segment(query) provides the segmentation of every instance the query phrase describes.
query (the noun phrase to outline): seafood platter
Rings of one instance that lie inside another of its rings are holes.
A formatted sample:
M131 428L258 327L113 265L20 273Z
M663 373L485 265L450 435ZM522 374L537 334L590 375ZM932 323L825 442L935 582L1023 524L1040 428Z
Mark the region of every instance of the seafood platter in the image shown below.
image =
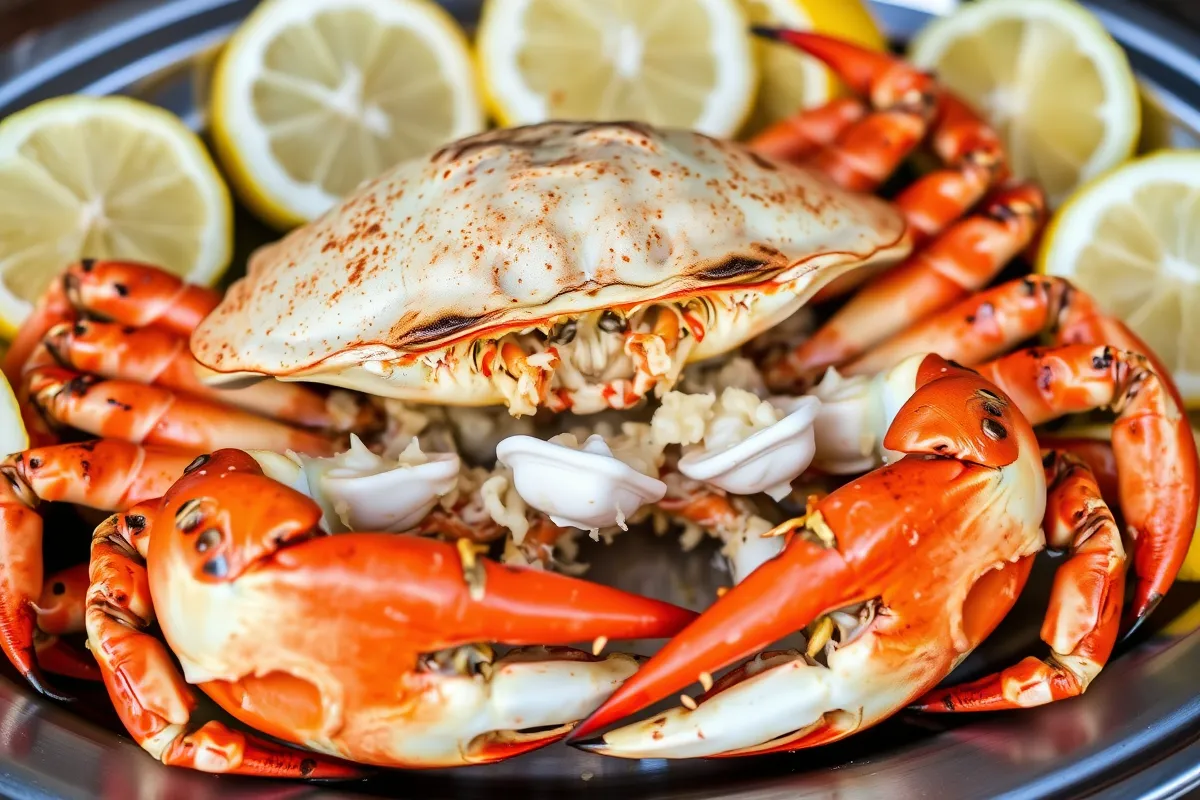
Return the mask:
M437 796L638 792L661 796L1040 796L1104 786L1126 797L1192 781L1200 739L1197 415L1200 410L1200 153L1190 126L1200 102L1195 39L1119 2L976 0L931 13L903 3L711 0L661 2L350 0L118 3L16 47L0 61L0 333L4 333L0 476L0 762L13 796Z

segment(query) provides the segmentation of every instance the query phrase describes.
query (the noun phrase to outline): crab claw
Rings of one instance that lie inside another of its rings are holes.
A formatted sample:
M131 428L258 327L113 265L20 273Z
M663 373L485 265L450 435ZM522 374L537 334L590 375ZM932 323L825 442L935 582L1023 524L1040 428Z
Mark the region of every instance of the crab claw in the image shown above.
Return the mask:
M690 739L711 754L737 747L735 740L749 732L757 743L764 721L761 715L748 718L740 725L723 715L721 727L706 728L693 711L690 718L668 719L669 730L657 719L620 730L621 738L592 742L577 741L639 711L662 698L700 680L728 664L757 653L763 645L783 638L806 626L824 611L847 605L854 600L846 591L856 583L840 553L795 536L779 556L766 562L715 603L680 635L672 639L607 701L571 733L570 742L583 749L629 757L654 757L700 755L680 748L679 737ZM783 698L807 695L780 685L766 689L777 694L778 700L762 707L765 714L789 716L797 711ZM786 586L812 587L782 602L770 601ZM627 748L654 741L653 751L635 754ZM718 702L703 705L712 712L719 713ZM805 670L795 670L795 675L802 680ZM797 666L807 666L801 658Z
M857 94L871 98L876 107L886 107L903 99L906 92L927 90L930 83L928 78L905 62L881 53L876 53L837 38L803 31L765 26L752 26L752 32L757 36L791 45L826 63Z
M283 550L276 558L293 579L302 581L313 599L337 596L340 610L322 620L312 606L293 610L319 645L304 654L338 674L346 705L345 724L336 741L339 755L354 761L418 767L496 762L557 741L637 670L635 659L617 653L604 658L561 646L570 642L671 637L695 617L692 611L559 574L463 558L468 548L411 536L351 533L317 538ZM296 742L310 741L325 731L278 730L270 718L253 712L271 705L272 697L259 695L253 682L226 710L259 729ZM335 653L349 646L380 655L345 664ZM389 715L387 757L372 740L384 714ZM494 661L489 643L525 646ZM397 696L380 705L379 686L396 686ZM273 633L263 623L254 634L268 642Z
M806 515L777 527L773 533L791 537L780 554L757 568L661 650L572 733L573 740L589 736L697 680L707 690L700 698L681 697L682 707L574 746L608 755L630 758L682 758L774 752L834 741L882 721L942 680L1004 617L1027 576L1031 557L1045 543L1040 524L1045 506L1045 477L1033 430L1008 401L976 376L933 355L921 359L913 394L897 413L883 444L907 456L851 482L815 504ZM807 628L806 651L773 653L740 666L714 684L711 673Z
M638 668L634 658L624 655L599 656L562 646L587 641L597 654L606 640L664 638L676 634L697 616L689 610L579 579L535 569L505 566L481 557L467 539L454 543L401 534L361 532L328 535L320 528L321 508L305 495L264 475L258 462L242 451L222 450L198 461L166 496L151 528L146 562L159 625L188 678L234 716L259 731L298 744L321 743L322 751L357 763L406 767L436 767L501 760L559 739ZM519 649L495 659L492 643ZM196 624L196 614L206 611L213 626ZM110 596L131 594L114 586Z

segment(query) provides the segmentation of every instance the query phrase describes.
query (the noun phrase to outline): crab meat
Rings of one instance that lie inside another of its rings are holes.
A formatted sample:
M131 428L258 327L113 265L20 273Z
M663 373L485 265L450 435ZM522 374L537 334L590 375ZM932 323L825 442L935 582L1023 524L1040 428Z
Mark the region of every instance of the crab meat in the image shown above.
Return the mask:
M645 505L662 499L668 489L662 481L642 473L616 457L602 435L593 434L581 446L572 434L566 433L546 441L527 436L514 436L502 441L497 449L498 459L513 470L515 487L526 503L547 514L556 525L574 527L594 532L615 525L626 529L626 520Z
M814 425L821 403L814 395L796 398L776 397L763 400L749 392L728 387L720 396L669 394L655 416L658 435L666 441L685 445L683 456L678 461L678 470L686 476L734 494L766 493L774 500L780 500L790 492L792 481L807 469L815 453Z
M722 355L789 317L825 284L858 267L895 262L911 249L903 218L884 200L843 190L820 172L767 159L737 144L681 130L660 130L636 123L554 122L485 133L392 168L321 218L254 254L247 274L193 333L192 350L214 384L238 384L264 376L328 383L387 397L464 406L505 405L516 416L544 407L585 413L630 407L651 391L663 393L674 384L686 363Z
M249 451L268 475L316 501L323 511L322 528L331 533L367 530L398 532L409 530L425 518L438 502L456 488L462 464L459 456L451 453L424 453L415 437L396 460L389 460L372 452L353 434L349 449L332 457L314 458L290 452L284 455L268 451Z

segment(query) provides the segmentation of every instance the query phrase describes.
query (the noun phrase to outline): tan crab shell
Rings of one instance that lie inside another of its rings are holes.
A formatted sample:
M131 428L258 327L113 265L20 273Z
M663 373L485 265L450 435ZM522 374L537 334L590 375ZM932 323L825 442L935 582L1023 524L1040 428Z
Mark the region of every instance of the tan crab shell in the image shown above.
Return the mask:
M217 384L263 375L320 382L418 401L471 405L502 404L505 398L475 367L444 368L437 356L453 344L535 327L549 319L617 307L626 309L670 298L738 292L750 299L713 328L689 354L690 362L726 352L794 313L821 287L850 268L901 259L911 248L903 220L891 205L876 197L846 192L816 172L764 159L740 145L687 131L654 129L643 124L555 122L479 134L388 170L325 215L253 254L247 274L193 333L192 350Z

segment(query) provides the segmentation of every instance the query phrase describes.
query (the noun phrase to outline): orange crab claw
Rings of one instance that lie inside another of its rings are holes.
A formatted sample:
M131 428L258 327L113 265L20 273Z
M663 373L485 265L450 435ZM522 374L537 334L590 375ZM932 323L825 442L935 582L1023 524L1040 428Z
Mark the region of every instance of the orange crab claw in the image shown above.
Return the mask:
M406 535L358 533L325 536L318 528L322 510L308 497L262 474L256 462L241 450L220 450L196 462L166 496L162 512L184 524L181 537L155 536L151 538L150 561L164 564L187 563L200 581L233 582L250 568L280 568L289 576L311 575L312 585L356 586L354 602L342 610L364 618L386 619L399 604L411 618L423 620L438 647L488 640L516 645L565 644L604 636L611 639L661 638L672 635L697 616L693 611L609 587L547 571L504 566L476 556L469 547ZM205 547L197 546L198 536L211 536Z
M683 632L668 642L651 660L621 686L613 696L572 731L568 741L587 750L590 743L579 741L675 692L730 663L757 653L764 645L787 636L808 624L823 612L853 603L857 599L850 593L855 585L854 575L838 550L827 548L795 536L779 556L763 564L722 597ZM784 599L788 587L805 586L805 590Z
M879 603L880 611L823 667L792 655L752 662L682 709L575 746L624 757L729 755L832 741L880 721L938 682L1007 612L1015 595L987 596L980 604L966 601L980 576L980 564L1005 564L999 585L1015 585L1023 581L1024 558L1040 547L1045 485L1034 433L1011 401L977 375L931 355L920 362L913 392L891 425L884 446L910 455L852 482L817 503L812 512L775 530L793 536L781 553L752 572L649 661L571 734L574 741L596 732L698 679L709 690L711 673L815 622L820 616L862 603ZM790 696L755 720L749 711L782 690ZM996 502L1010 494L1020 501Z
M767 26L753 26L751 32L761 37L782 42L802 50L826 63L853 92L870 98L876 107L886 107L901 99L904 91L914 89L925 91L930 83L927 77L907 64L886 54L870 51L847 41L808 32ZM886 88L888 95L881 97L876 94Z
M175 758L169 744L189 738L194 684L240 721L271 737L301 745L321 742L323 752L358 763L419 768L497 761L558 740L638 668L635 658L617 653L603 657L558 646L589 640L658 638L674 635L697 616L687 609L543 570L502 566L479 556L469 539L454 544L394 533L325 533L320 508L312 499L266 476L256 460L241 450L220 450L197 459L155 507L112 516L94 535L87 621L89 640L126 727L143 747L166 762L234 772L251 739L232 748L232 757L205 767ZM170 650L146 631L156 619ZM498 659L490 643L517 646Z

